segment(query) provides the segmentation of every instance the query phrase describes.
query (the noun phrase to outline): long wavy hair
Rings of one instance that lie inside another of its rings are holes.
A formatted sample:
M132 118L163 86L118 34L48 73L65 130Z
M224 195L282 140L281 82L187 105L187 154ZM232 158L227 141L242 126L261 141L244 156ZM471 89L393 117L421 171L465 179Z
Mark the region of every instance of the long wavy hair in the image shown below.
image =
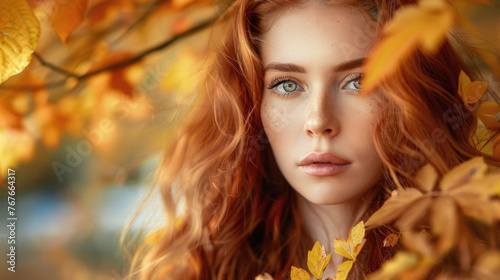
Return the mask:
M304 267L307 251L312 245L312 239L305 230L297 206L295 193L278 169L262 126L260 115L260 105L263 89L263 72L259 50L260 37L267 31L281 10L317 2L329 5L331 1L289 0L235 0L224 12L215 26L197 104L179 131L178 140L164 153L154 184L161 194L167 224L155 244L144 242L134 256L130 275L141 279L251 279L263 272L268 272L278 279L288 279L291 264ZM458 93L458 78L461 69L472 77L476 77L447 40L433 56L416 51L404 61L396 73L379 85L384 114L377 126L374 137L376 148L383 162L384 180L368 215L380 207L394 188L413 186L413 175L423 164L430 163L442 174L454 166L474 156L483 155L490 164L500 165L497 160L480 152L475 139L476 117L464 104ZM381 246L384 235L378 229L369 233L361 265L350 277L354 279L378 269L394 252ZM336 5L348 5L360 10L372 17L380 29L392 16L398 7L417 2L408 0L392 1L353 1L332 1Z

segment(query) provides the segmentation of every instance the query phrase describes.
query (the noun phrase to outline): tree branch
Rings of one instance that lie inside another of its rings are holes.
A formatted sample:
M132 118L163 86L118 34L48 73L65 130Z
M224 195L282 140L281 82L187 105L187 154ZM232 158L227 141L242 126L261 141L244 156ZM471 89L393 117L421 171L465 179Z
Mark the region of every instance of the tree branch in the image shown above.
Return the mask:
M138 62L147 56L164 49L176 42L184 38L188 37L209 27L214 23L218 16L215 16L202 22L188 30L169 39L140 53L133 57L81 75L79 75L73 72L65 70L58 66L46 61L36 52L33 54L42 65L66 76L64 79L54 82L38 85L15 87L0 87L0 90L25 90L34 91L44 89L48 89L60 87L66 83L67 78L71 77L81 81L101 73L129 66Z

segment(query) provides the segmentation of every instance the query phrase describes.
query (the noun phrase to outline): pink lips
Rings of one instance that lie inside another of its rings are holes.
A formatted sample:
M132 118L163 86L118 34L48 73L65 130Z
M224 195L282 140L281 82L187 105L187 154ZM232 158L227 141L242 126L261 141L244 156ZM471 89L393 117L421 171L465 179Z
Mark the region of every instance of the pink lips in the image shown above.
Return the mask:
M299 167L305 172L310 175L322 177L327 176L331 176L337 174L342 171L346 169L351 162L348 161L329 153L317 153L311 152L299 162Z

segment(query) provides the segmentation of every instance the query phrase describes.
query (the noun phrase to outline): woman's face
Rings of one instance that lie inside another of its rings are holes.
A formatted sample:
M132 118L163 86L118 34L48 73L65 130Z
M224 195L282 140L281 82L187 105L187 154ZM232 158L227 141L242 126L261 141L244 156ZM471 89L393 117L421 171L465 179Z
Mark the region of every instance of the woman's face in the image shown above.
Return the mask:
M284 11L279 15L269 31L262 36L261 51L265 75L261 115L264 129L268 137L279 168L292 187L309 201L316 204L339 204L358 198L377 182L380 176L382 163L374 147L373 138L374 129L381 110L374 93L365 96L359 95L362 62L368 54L376 39L375 24L357 9L342 7L330 7L323 5L312 5L305 8L294 8Z

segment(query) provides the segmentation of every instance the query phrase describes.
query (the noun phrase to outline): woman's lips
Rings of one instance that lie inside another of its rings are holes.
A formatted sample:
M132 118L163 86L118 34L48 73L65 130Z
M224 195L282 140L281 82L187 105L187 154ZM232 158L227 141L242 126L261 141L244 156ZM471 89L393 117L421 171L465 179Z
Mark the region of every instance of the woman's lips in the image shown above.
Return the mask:
M347 168L351 162L341 158L329 153L316 153L312 152L314 153L310 153L299 162L299 167L305 172L310 175L323 177L326 176L331 176L339 173Z

